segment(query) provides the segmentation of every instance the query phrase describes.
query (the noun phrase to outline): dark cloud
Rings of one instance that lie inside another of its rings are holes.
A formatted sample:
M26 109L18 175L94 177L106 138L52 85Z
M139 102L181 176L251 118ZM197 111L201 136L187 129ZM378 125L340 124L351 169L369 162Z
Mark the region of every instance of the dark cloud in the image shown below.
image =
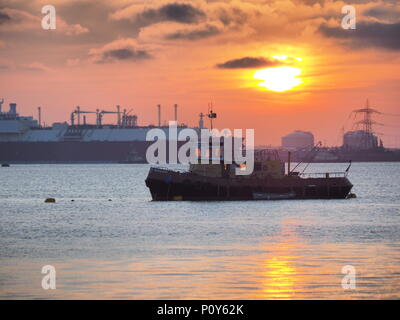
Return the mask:
M112 60L140 60L147 59L151 57L149 53L147 51L141 50L137 50L129 48L123 48L121 49L116 49L103 52L103 60L106 61L111 59Z
M189 4L175 3L170 3L172 4L167 4L155 9L154 8L146 9L135 16L134 21L139 24L144 26L167 21L189 24L197 23L199 20L205 16L205 13Z
M160 14L167 20L184 23L193 23L198 21L198 18L204 16L203 12L187 4L181 4L176 3L170 4L164 6L159 9Z
M217 68L226 69L250 68L255 68L269 66L273 66L281 64L281 62L275 60L271 60L263 57L245 57L243 58L230 60L220 64L217 64Z
M346 45L358 48L362 48L375 47L393 50L400 50L400 23L389 24L376 22L358 22L355 30L350 29L346 30L340 27L330 27L326 25L321 25L319 29L322 34L328 37L340 39L344 40Z
M135 62L152 58L150 53L143 49L138 49L132 39L120 39L106 45L101 48L97 49L91 49L89 53L91 57L92 62L101 64L104 63L110 63L120 61L128 61Z
M9 15L5 13L0 11L0 24L2 24L10 21L11 19Z
M378 7L373 7L366 10L362 13L366 16L377 18L377 19L382 20L392 21L394 22L400 19L400 11L399 9L382 6L376 6Z
M197 40L210 37L221 33L221 31L218 27L211 25L207 25L205 26L197 29L189 30L180 30L170 34L166 35L165 38L169 40Z
M239 8L235 7L230 7L229 10L226 8L220 8L218 11L218 19L226 26L233 24L243 25L248 19L248 14L244 11Z

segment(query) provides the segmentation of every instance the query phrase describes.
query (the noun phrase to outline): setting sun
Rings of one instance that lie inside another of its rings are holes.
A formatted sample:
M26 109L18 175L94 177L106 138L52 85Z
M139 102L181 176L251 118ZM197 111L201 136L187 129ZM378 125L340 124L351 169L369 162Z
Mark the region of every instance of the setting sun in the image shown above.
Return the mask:
M301 84L302 80L296 77L301 74L301 69L292 67L283 67L269 68L256 71L253 77L259 80L264 80L258 85L273 91L280 92L286 91L291 89Z

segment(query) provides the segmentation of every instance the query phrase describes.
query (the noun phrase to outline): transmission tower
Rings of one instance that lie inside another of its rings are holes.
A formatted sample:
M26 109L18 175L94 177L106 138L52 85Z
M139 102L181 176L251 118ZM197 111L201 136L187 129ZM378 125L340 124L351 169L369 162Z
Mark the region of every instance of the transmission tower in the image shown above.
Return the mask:
M371 107L369 103L369 102L368 98L366 101L366 105L364 108L353 110L353 112L357 116L358 114L362 114L363 119L355 123L358 127L358 125L362 125L362 129L361 129L363 133L362 140L362 147L366 149L373 147L373 145L372 141L374 132L373 129L373 125L384 125L382 124L377 122L372 119L372 115L375 114L382 114L381 112Z

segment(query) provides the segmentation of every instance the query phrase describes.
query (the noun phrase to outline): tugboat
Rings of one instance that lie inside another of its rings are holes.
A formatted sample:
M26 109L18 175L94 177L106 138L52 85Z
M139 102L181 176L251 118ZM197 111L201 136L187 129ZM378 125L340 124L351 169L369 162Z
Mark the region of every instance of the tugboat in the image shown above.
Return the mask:
M295 171L300 163L291 170L291 153L288 154L288 168L286 173L285 163L280 159L277 151L261 150L254 150L254 165L252 173L248 175L236 175L237 170L241 165L237 163L228 163L224 159L224 138L220 137L216 147L211 137L204 147L209 151L205 161L200 142L197 152L197 163L190 164L189 170L184 172L157 167L151 167L145 182L154 201L222 201L245 200L278 200L301 199L343 199L352 197L350 192L353 186L347 177L352 161L344 172L319 173L307 174ZM209 105L209 114L211 129L213 128L212 121L216 116ZM236 138L231 136L231 146ZM219 155L216 159L211 157L215 154ZM213 148L220 149L214 152Z
M175 201L179 200L200 201L265 200L316 199L344 199L348 197L353 186L347 177L351 165L343 172L319 173L306 174L291 170L289 159L287 174L284 162L280 160L277 152L262 151L254 153L254 169L251 175L235 175L236 164L225 164L221 158L221 163L190 164L189 170L185 172L156 167L151 167L145 182L150 191L153 201Z

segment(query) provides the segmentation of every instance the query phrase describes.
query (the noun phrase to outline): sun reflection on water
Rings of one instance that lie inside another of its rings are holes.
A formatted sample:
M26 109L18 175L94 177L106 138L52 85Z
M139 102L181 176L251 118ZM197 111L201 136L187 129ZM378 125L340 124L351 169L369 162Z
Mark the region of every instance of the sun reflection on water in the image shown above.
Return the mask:
M299 255L296 254L301 247L301 239L295 236L294 227L296 222L287 220L282 222L282 229L276 242L265 248L266 252L268 252L262 264L262 276L261 274L262 289L258 298L269 299L292 299L298 290L302 285L302 280L298 266Z
M283 255L274 257L266 261L265 268L265 272L263 282L263 297L266 298L285 299L289 299L293 296L293 292L296 284L296 268L292 265L291 261L294 257L288 256Z

